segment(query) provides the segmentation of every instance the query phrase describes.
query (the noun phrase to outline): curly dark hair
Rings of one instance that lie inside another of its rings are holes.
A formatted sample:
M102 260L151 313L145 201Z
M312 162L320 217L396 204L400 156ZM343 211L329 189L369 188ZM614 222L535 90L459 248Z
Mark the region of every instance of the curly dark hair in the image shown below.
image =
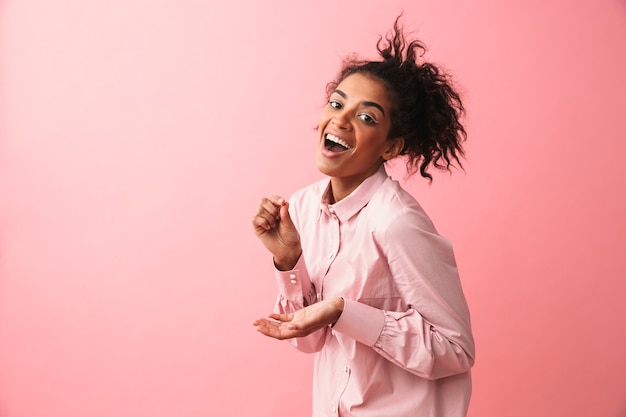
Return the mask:
M391 116L391 124L388 139L403 137L405 143L400 155L407 155L407 170L411 175L419 170L421 176L432 182L432 175L427 171L431 165L439 170L450 171L450 167L456 165L462 169L460 158L464 156L463 144L468 136L460 120L465 112L460 96L451 83L450 77L434 64L421 60L427 49L420 40L407 41L400 23L400 15L394 23L393 31L379 38L376 46L382 61L365 61L352 56L345 59L336 79L327 85L326 91L328 98L344 79L353 74L364 74L379 80L386 86L392 103Z

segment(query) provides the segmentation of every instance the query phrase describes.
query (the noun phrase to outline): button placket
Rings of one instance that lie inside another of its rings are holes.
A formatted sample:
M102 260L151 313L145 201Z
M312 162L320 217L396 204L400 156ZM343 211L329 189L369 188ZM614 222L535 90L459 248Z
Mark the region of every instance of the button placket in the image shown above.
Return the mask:
M334 212L331 207L330 211L331 213L331 222L333 227L329 235L329 249L328 256L329 260L334 259L339 249L339 220Z
M324 299L324 280L330 268L338 253L340 245L340 237L339 233L340 227L340 221L332 207L326 206L324 215L322 216L321 221L324 225L323 229L326 229L327 233L319 237L324 240L324 245L327 251L326 253L322 252L320 254L321 256L319 264L319 269L324 272L320 281L317 294L317 300L320 301Z

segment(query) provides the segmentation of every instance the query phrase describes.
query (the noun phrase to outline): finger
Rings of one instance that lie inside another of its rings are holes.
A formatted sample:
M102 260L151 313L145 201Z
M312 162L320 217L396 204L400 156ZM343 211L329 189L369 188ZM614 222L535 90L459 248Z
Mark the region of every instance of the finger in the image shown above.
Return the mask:
M284 205L280 207L280 211L279 216L282 227L283 226L287 228L295 230L296 229L290 215L289 210L289 203L285 203Z
M264 325L264 322L268 320L264 318L260 318L253 321L252 324L254 326L259 326Z
M281 207L285 204L285 200L279 196L273 196L269 198L264 198L261 200L260 207L265 210L272 215L277 219L278 219L280 215L280 211Z
M265 319L261 319L256 321L255 327L257 331L269 337L275 338L280 340L293 337L295 336L290 334L286 331L283 331L281 323Z
M268 332L271 329L277 329L280 323L275 321L272 321L264 318L262 319L258 319L253 322L253 324L257 329L267 329Z
M283 314L273 313L268 315L268 317L274 320L281 322L288 322L292 320L293 318L293 313Z
M254 228L261 228L266 231L276 227L276 218L270 214L264 211L259 211L254 217L252 221Z
M268 315L269 319L257 319L254 324L259 327L263 327L267 332L278 335L282 338L289 338L303 335L304 332L309 332L315 329L309 329L310 325L303 321L292 322L293 314L273 314Z
M272 228L276 227L276 223L280 216L280 207L276 206L267 198L263 198L260 203L256 214L253 219L253 225L268 230Z
M282 196L274 195L269 198L270 201L278 207L280 207L287 203L287 202Z
M258 318L260 319L256 319L253 323L253 325L274 326L278 326L283 323L282 322L278 320L274 319L262 318Z

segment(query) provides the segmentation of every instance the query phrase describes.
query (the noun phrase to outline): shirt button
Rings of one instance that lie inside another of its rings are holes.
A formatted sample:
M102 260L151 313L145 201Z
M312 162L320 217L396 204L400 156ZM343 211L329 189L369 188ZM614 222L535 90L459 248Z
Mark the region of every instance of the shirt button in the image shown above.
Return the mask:
M346 364L346 366L344 366L344 372L347 372L345 373L349 372L349 368Z
M335 331L333 330L331 330L331 335L334 336L335 336Z
M337 411L337 407L335 406L333 406L332 409L333 412L336 412Z

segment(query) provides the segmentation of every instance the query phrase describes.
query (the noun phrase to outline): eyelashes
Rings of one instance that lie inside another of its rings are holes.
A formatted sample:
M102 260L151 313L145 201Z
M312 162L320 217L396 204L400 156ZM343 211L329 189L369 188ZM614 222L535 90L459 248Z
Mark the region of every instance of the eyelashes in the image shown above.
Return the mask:
M371 114L364 112L357 114L357 118L363 122L368 125L375 125L380 122ZM340 101L335 99L330 99L328 104L331 108L335 110L339 110L343 109L343 105Z
M373 125L378 124L378 120L377 120L372 116L366 113L362 113L357 116L358 117L367 124Z
M328 103L331 108L338 110L342 108L343 108L343 106L339 101L335 100L329 100L329 102Z

